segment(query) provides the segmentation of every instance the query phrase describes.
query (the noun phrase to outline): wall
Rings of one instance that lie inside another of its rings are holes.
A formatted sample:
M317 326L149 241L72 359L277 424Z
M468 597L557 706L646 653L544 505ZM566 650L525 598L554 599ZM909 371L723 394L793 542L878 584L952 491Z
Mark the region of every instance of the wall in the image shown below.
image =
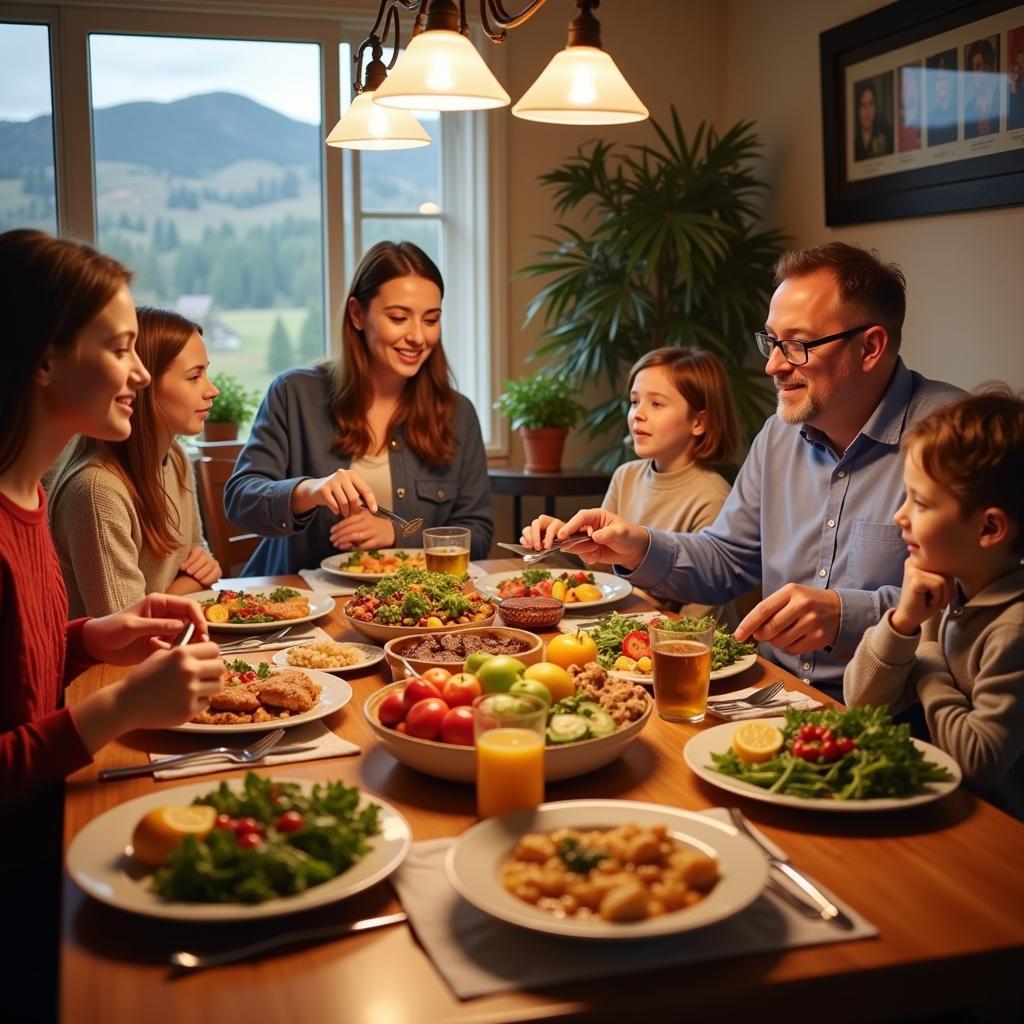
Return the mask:
M725 118L754 117L765 145L766 169L775 191L766 205L766 221L788 232L799 246L837 239L877 249L884 258L900 264L908 279L908 312L902 349L909 365L925 374L970 388L990 379L1002 379L1018 389L1024 388L1024 330L1019 291L1022 242L1024 238L1024 206L905 219L830 229L825 226L818 33L883 6L868 0L777 0L769 5L756 0L728 0L728 47Z

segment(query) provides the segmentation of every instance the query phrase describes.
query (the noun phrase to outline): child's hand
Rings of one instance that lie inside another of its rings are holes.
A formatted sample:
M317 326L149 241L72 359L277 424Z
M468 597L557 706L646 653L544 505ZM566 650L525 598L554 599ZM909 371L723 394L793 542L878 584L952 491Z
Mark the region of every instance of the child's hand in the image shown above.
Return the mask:
M204 587L208 587L221 578L222 572L219 563L201 545L192 548L179 568L178 572L189 576L195 580Z
M87 652L97 661L120 665L138 664L155 650L166 649L188 621L196 625L196 639L206 639L208 635L206 621L199 604L182 596L167 594L151 594L122 611L106 616L88 619L83 627L82 639Z
M906 636L914 634L924 622L950 603L955 595L954 579L917 567L909 557L905 564L904 577L900 599L891 619L892 626L899 633Z

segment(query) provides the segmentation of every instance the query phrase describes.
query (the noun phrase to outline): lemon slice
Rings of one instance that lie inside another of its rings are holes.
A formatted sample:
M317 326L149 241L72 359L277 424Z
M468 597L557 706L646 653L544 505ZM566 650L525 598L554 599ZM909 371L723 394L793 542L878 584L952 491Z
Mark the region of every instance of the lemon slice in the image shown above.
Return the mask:
M750 721L739 724L732 734L732 747L738 758L747 763L760 763L773 759L781 749L784 741L782 732L775 726L762 721Z
M213 828L217 813L214 807L205 805L159 807L147 813L138 823L132 837L133 858L148 867L157 867L163 865L185 835L191 834L200 839L205 838Z

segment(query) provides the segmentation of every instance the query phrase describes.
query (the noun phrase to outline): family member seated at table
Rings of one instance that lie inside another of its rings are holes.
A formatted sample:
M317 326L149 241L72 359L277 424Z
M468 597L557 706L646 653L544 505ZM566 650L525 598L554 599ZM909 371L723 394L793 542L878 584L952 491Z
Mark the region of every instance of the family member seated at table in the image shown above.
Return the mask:
M616 468L601 507L632 522L663 530L695 532L714 522L730 490L730 484L710 466L730 461L736 451L739 429L734 401L726 372L720 361L711 353L670 345L647 353L630 369L628 426L637 458ZM682 607L683 615L699 617L716 606L692 604Z
M905 310L905 282L901 270L854 246L837 242L781 256L765 330L755 336L777 390L778 406L756 438L716 523L697 534L649 530L602 510L581 510L566 524L542 516L524 531L523 540L539 548L584 529L592 535L573 550L587 562L615 562L631 582L661 598L712 603L728 601L760 582L766 596L739 624L736 636L763 642L762 654L838 698L843 670L863 634L898 599L904 549L899 528L891 520L903 497L899 438L910 424L961 393L950 385L931 381L907 369L898 353Z
M909 548L900 600L864 637L844 675L844 694L847 704L889 705L896 714L919 700L933 741L959 762L968 785L987 794L1018 817L1024 818L1024 541L1024 404L1005 390L973 395L916 423L904 436L906 499L895 517Z
M221 577L220 566L204 546L192 467L174 436L199 434L217 389L207 375L207 352L198 326L176 313L144 307L137 309L138 331L136 350L153 383L135 394L130 436L114 441L83 436L73 445L55 477L48 498L51 528L68 594L70 616L105 615L126 607L150 593L186 594L206 589Z
M366 253L355 274L344 310L341 358L284 372L272 382L225 490L226 513L233 522L265 537L245 568L245 574L280 574L315 567L334 551L419 545L420 533L397 537L394 524L373 514L379 501L407 519L422 518L426 527L459 526L471 529L471 558L486 557L493 533L485 450L477 416L469 400L454 390L441 340L442 277L434 262L413 243L379 242Z

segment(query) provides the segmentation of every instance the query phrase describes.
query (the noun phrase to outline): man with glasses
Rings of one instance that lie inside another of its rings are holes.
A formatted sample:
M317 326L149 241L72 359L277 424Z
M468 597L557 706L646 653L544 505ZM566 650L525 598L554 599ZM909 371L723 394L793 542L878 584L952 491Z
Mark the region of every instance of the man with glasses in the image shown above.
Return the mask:
M583 510L565 524L542 516L524 531L524 541L538 548L579 531L591 532L590 538L572 549L587 562L611 562L633 583L660 598L717 605L742 595L760 582L766 597L741 621L735 635L760 640L763 653L804 680L841 699L843 670L867 627L897 602L907 550L893 516L903 500L900 437L909 424L960 395L960 390L909 371L898 354L905 309L905 281L900 269L855 246L837 242L784 254L776 266L776 284L764 330L754 336L777 392L777 410L757 436L717 521L696 535L649 530L601 510Z

